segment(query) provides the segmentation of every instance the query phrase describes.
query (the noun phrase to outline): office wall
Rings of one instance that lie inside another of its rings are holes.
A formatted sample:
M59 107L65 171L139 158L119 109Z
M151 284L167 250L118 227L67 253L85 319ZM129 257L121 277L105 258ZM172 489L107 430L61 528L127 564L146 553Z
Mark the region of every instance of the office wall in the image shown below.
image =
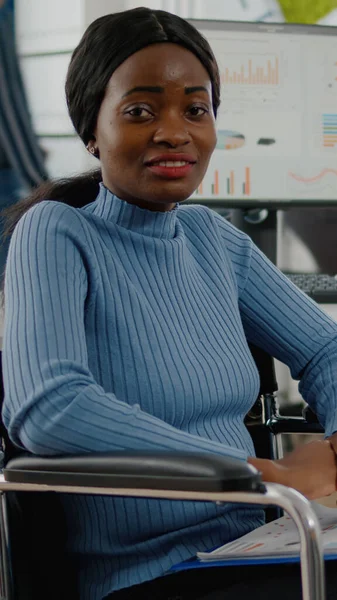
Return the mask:
M81 0L71 0L71 10L69 10L69 0L64 0L16 0L16 29L18 50L29 103L35 128L41 144L47 152L47 167L51 176L55 177L68 175L86 169L94 164L94 160L89 156L76 136L67 113L64 91L65 76L72 51L78 42L85 27L85 3Z

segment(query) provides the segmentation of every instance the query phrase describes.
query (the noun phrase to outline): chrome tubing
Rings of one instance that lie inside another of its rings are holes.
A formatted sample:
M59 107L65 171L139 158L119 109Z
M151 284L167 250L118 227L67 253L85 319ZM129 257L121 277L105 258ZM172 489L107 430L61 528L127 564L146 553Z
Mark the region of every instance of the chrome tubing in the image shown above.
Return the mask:
M324 559L321 532L319 522L308 500L296 490L274 483L265 483L265 493L251 492L206 492L169 490L96 487L92 486L30 484L24 483L6 482L2 473L0 479L0 492L13 491L20 491L51 492L118 496L150 498L177 500L206 501L221 503L227 502L234 503L243 503L261 505L272 505L280 507L293 519L299 531L302 592L302 600L326 600L325 585Z
M311 506L309 501L296 490L277 484L266 484L267 492L267 496L274 495L274 501L271 499L270 503L283 508L294 521L298 529L300 538L300 549L302 592L302 596L303 600L325 600L326 596L325 581L324 559L321 530L318 519Z

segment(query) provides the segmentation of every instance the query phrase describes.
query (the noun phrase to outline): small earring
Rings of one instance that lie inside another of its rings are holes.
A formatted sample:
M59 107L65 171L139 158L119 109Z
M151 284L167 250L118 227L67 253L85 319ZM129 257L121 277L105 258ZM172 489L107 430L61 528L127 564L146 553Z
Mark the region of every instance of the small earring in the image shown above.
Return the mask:
M97 157L99 156L98 149L94 147L89 147L87 144L86 148L93 156Z

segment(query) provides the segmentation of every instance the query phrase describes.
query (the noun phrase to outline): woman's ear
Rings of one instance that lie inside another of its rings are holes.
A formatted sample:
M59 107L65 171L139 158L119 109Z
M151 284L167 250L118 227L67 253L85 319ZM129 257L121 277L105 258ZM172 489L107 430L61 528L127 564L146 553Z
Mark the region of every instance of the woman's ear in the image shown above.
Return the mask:
M93 139L90 140L87 145L86 148L90 154L91 154L97 158L99 158L99 151L96 145L96 141L94 137Z

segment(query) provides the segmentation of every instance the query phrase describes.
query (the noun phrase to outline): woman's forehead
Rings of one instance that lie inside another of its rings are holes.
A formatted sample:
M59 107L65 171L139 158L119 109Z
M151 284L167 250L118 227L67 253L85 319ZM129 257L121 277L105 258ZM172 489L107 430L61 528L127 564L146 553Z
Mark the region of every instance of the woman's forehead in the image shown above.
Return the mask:
M146 47L136 52L129 57L115 70L110 79L107 91L125 93L134 87L145 85L165 85L176 82L180 85L189 86L203 86L210 90L211 86L209 74L198 58L191 52L185 48L177 44L169 43L158 43Z

